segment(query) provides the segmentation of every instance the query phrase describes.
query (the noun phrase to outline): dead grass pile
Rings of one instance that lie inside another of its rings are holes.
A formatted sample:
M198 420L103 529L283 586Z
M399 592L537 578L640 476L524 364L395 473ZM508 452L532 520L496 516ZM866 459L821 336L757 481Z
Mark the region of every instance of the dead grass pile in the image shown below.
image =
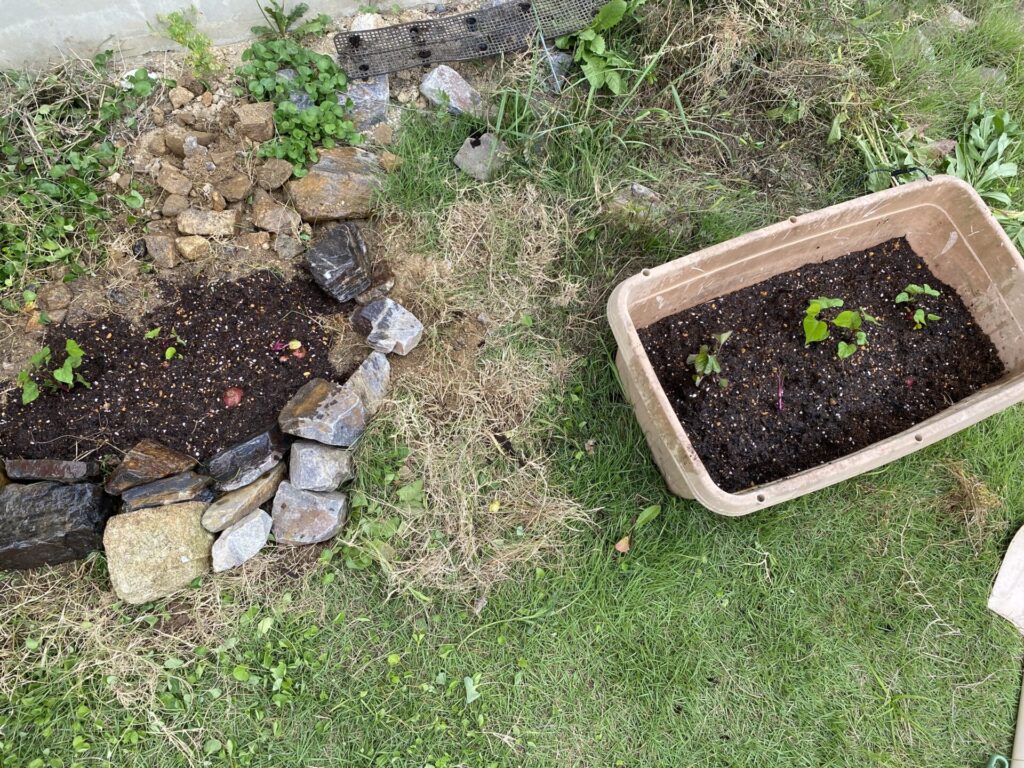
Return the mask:
M983 480L971 472L964 462L951 460L941 464L943 468L953 482L952 488L939 499L944 511L963 528L968 540L976 553L980 551L985 542L991 539L995 527L990 519L991 514L1003 506L1001 497L986 485ZM1006 528L1006 521L999 521L996 526Z

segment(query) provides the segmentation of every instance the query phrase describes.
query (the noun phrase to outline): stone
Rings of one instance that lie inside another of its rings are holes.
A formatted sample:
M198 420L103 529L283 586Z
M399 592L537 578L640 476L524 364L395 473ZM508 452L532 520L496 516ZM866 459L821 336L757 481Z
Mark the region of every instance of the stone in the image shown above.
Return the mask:
M334 223L321 228L315 235L307 248L305 256L307 267L317 284L326 292L342 303L348 302L370 287L371 283L367 248L357 225L349 223Z
M69 306L72 300L73 296L71 288L66 284L62 282L53 282L42 287L38 290L36 300L37 305L44 310L51 311L65 309Z
M235 238L234 242L228 246L230 253L237 256L242 256L258 254L270 248L271 234L264 231L256 231L242 234Z
M302 219L296 211L274 199L269 193L259 190L255 195L252 208L252 219L256 227L269 232L278 233L297 234L302 226Z
M952 6L947 6L944 15L943 20L956 30L961 32L971 30L977 23L976 21L967 17L959 10Z
M165 155L168 151L163 132L161 131L156 131L149 139L146 145L146 147L151 154L158 156Z
M295 105L300 112L315 106L315 103L309 95L302 89L298 87L294 87L289 94L289 101ZM297 76L296 70L289 68L285 68L277 71L276 75L289 81L294 81Z
M145 235L144 239L150 259L155 266L162 269L171 269L177 265L177 254L174 238L166 235Z
M339 94L339 103L345 105L346 99L351 102L351 118L357 131L367 131L386 120L388 107L390 100L390 83L389 78L387 74L366 78L349 80L346 93Z
M196 235L216 237L230 237L235 233L239 220L239 212L234 210L212 211L189 209L180 214L177 220L177 230L184 235Z
M467 138L454 158L455 164L464 172L480 181L490 181L505 164L509 154L506 145L491 133L486 133L477 138L473 137Z
M640 219L657 218L665 214L665 208L659 195L649 188L639 183L634 182L627 187L616 192L612 199L607 206L608 212L628 219Z
M305 247L300 239L285 233L279 233L275 236L273 247L277 254L281 257L287 259L292 259L296 258L303 253Z
M248 176L243 173L237 172L233 172L216 184L216 188L227 202L237 202L245 199L249 194L252 189L252 183Z
M319 161L312 166L305 177L289 181L285 186L292 203L305 221L318 222L342 219L356 219L367 218L372 210L373 197L380 184L378 159L372 154L356 147L345 147L320 151Z
M199 158L202 165L199 167L205 168L205 162L209 156L209 151L206 146L199 143L198 138L194 135L186 135L183 142L183 150L185 159Z
M483 101L481 95L455 70L445 65L441 65L430 71L423 79L419 90L428 101L435 106L445 105L450 113L457 114L465 113L479 117L483 117Z
M212 210L218 212L224 211L227 206L227 202L219 191L213 189L210 193L210 205Z
M394 140L394 130L391 125L384 123L375 126L371 132L371 137L374 143L383 146L388 146L392 144Z
M348 506L347 495L339 492L318 493L297 489L287 481L281 483L274 500L272 516L273 520L273 533L278 544L291 545L306 545L327 541L339 533L347 520Z
M240 566L257 554L267 543L273 522L271 516L261 509L257 509L228 527L214 543L212 549L212 563L214 572L222 572Z
M258 168L256 174L257 183L263 190L272 191L283 186L291 177L294 171L293 164L284 159L271 158Z
M163 126L166 120L166 114L164 109L156 105L150 106L150 116L153 123L159 127Z
M188 104L195 98L195 94L186 88L177 85L168 92L168 97L174 109L180 109Z
M180 74L175 85L188 89L193 95L197 96L203 93L206 89L201 80L196 76L194 72L188 69L184 69Z
M234 112L237 118L236 129L239 134L256 142L265 142L273 138L275 134L274 115L274 102L261 102L253 104L242 104L234 107Z
M94 462L48 460L8 459L4 462L7 476L12 480L23 481L51 481L65 483L76 483L99 478L101 474L99 464Z
M214 95L211 91L206 91L202 94L201 99L203 106L209 108L214 102Z
M186 236L182 237L178 237L175 242L178 250L182 257L188 261L195 261L210 255L212 250L210 242L206 239L200 236Z
M109 575L114 591L121 600L131 604L141 604L168 596L186 587L196 578L210 570L213 536L200 525L200 518L207 505L200 502L187 502L114 515L108 522L103 538Z
M285 476L286 465L282 462L250 484L227 493L212 503L203 514L202 523L207 530L215 533L223 530L252 512L266 502L273 498L278 486Z
M101 547L103 527L111 511L111 500L98 484L67 484L50 482L40 482L24 485L8 484L0 492L0 570L36 568L82 558Z
M231 491L250 484L276 466L281 460L288 447L290 441L275 427L259 434L242 443L222 451L207 462L207 470L212 477L217 489L221 491Z
M392 299L384 298L372 302L363 307L353 315L352 322L356 331L365 336L368 345L374 349L385 354L393 352L400 355L405 355L418 345L424 330L422 323L410 312Z
M567 80L568 73L573 63L573 56L568 52L543 48L540 54L541 60L539 65L543 70L541 74L547 90L556 93L560 93Z
M212 144L216 136L212 133L205 132L188 129L178 125L165 127L164 134L165 145L171 153L180 158L185 158L185 141L187 137L194 136L198 144L207 147Z
M365 306L380 299L386 298L394 287L395 283L394 277L392 276L375 285L355 298L355 302L361 306Z
M361 399L353 389L318 378L305 383L288 402L279 416L278 422L281 429L287 433L330 445L346 447L351 445L362 435L371 417Z
M381 166L387 174L393 173L399 169L404 161L400 156L388 151L383 151L380 156L380 160Z
M350 377L344 386L355 392L362 402L370 418L375 415L383 403L390 381L390 365L385 355L375 351L371 353Z
M189 470L179 474L127 490L122 494L123 512L135 511L140 509L196 500L211 483L211 478Z
M189 204L188 197L176 194L170 194L164 201L161 211L162 215L167 218L174 218L189 208Z
M156 181L160 187L170 194L175 194L183 196L187 196L192 188L192 183L181 171L164 162L159 170Z
M185 454L165 446L154 440L148 438L141 441L128 451L122 461L108 478L105 485L107 493L118 495L129 489L186 471L194 467L197 463L195 459Z
M354 460L351 452L347 449L331 447L312 441L297 441L291 448L289 467L289 481L296 489L322 492L337 490L342 484L355 478Z

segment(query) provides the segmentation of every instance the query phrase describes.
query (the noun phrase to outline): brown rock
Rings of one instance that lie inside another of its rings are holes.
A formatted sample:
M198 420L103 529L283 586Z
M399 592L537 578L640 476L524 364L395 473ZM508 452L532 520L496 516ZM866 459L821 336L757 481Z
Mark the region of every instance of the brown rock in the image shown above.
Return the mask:
M230 237L235 233L239 220L239 211L203 211L191 209L180 214L177 220L177 227L180 234L187 235L199 235L217 237Z
M371 212L373 196L380 184L378 172L380 165L376 156L358 148L346 147L321 151L319 161L311 167L307 176L287 183L286 188L293 204L305 221L315 222L339 219L356 219L367 218Z
M192 182L177 169L164 163L161 167L157 177L157 184L163 189L170 194L175 194L183 196L187 196L192 188Z
M158 106L154 105L150 109L150 114L152 122L158 127L160 127L164 125L166 118L164 109Z
M161 211L162 215L167 218L173 218L177 216L189 207L189 203L187 197L177 194L171 194L164 201Z
M380 163L382 168L388 173L394 173L402 164L404 162L402 158L388 151L383 151L380 156Z
M204 107L210 107L213 103L214 98L212 93L206 90L202 95L201 100Z
M147 235L144 238L149 256L154 266L161 269L171 269L177 265L177 255L175 243L172 237L164 235Z
M210 194L210 203L212 210L219 212L224 211L227 207L227 202L222 194L216 190L212 190Z
M118 495L131 488L186 471L196 465L196 460L182 453L167 447L152 439L144 439L129 450L122 461L106 481L105 490L111 494Z
M280 233L275 236L273 247L277 254L283 258L288 259L292 259L298 257L304 251L305 247L300 239L289 234Z
M256 195L253 203L252 214L254 224L259 228L269 232L297 234L302 222L298 213L277 201L267 193L260 190Z
M187 502L120 514L108 520L103 539L110 579L115 592L120 599L131 604L140 604L165 597L187 586L193 579L210 571L211 551L214 537L201 526L201 517L208 505L198 502Z
M241 255L256 254L270 249L271 234L267 231L245 233L236 237L231 247L236 251L240 251Z
M184 144L186 136L195 136L198 144L207 147L212 144L216 137L211 133L194 130L177 125L172 125L164 129L164 139L167 149L173 154L182 159L185 155L185 149Z
M193 71L187 69L182 71L177 79L176 85L188 89L193 95L197 96L203 93L206 89L202 82L196 76Z
M36 301L38 306L43 309L49 311L66 309L70 305L73 295L71 290L65 283L59 282L47 284L38 290Z
M176 86L168 92L168 97L174 109L180 109L188 104L195 98L195 94L189 90L180 86Z
M159 156L166 154L168 150L166 144L163 132L161 131L153 134L149 140L147 148L151 154Z
M211 246L208 240L199 236L178 237L175 242L178 250L182 257L189 261L194 261L208 256L211 252Z
M388 123L380 123L373 128L371 134L372 139L377 145L386 146L392 144L394 137L394 130Z
M294 170L293 164L283 159L271 158L266 161L257 171L257 182L259 186L265 190L271 191L279 188L290 179Z
M208 531L215 532L221 531L257 509L262 504L274 497L278 487L285 476L286 467L285 463L280 463L275 468L252 483L224 495L209 506L202 518L202 524Z
M236 202L245 199L249 194L252 188L252 183L248 176L239 172L235 172L230 174L216 184L216 188L228 202Z
M236 127L239 134L257 142L263 142L271 139L275 136L274 113L274 102L263 102L254 104L243 104L233 108L238 121Z

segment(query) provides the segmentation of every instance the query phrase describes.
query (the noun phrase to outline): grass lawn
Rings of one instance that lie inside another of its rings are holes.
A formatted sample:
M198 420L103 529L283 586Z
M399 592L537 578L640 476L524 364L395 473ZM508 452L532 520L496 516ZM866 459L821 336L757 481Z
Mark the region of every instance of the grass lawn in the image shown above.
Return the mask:
M1024 18L1013 3L978 0L960 8L976 24L959 31L941 22L946 8L938 3L653 2L613 40L653 76L619 98L590 98L583 84L550 101L533 98L528 65L514 60L494 66L499 126L516 158L500 181L484 186L457 174L448 159L479 123L435 115L408 115L394 151L406 160L384 189L380 227L401 271L420 265L435 367L405 379L360 452L359 520L333 549L270 550L240 573L210 578L182 597L138 609L119 604L110 595L102 557L40 573L0 575L0 766L511 766L981 766L992 751L1009 752L1024 648L1016 631L984 606L1006 544L1024 518L1024 411L1017 407L888 467L748 518L725 519L667 493L615 377L613 344L602 314L607 293L624 275L773 221L862 193L865 162L856 139L893 151L907 125L935 138L955 137L974 98L1022 115ZM635 180L657 189L673 212L669 224L617 221L606 209L614 191ZM484 351L464 366L444 330L487 313ZM613 550L641 509L658 504L662 513L636 533L627 556ZM1018 207L1024 196L1013 178L1006 191ZM838 113L840 137L828 144Z

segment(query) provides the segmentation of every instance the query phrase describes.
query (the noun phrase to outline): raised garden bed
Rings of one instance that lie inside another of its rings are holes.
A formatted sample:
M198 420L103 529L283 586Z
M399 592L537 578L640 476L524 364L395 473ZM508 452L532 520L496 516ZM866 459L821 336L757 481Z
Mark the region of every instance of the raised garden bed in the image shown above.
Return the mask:
M609 302L609 318L619 346L618 369L656 459L672 490L725 515L745 514L849 478L930 444L1024 398L1024 353L1019 344L1024 323L1024 262L974 190L956 179L940 177L861 198L737 238L630 278L617 288ZM928 293L907 289L928 283Z

